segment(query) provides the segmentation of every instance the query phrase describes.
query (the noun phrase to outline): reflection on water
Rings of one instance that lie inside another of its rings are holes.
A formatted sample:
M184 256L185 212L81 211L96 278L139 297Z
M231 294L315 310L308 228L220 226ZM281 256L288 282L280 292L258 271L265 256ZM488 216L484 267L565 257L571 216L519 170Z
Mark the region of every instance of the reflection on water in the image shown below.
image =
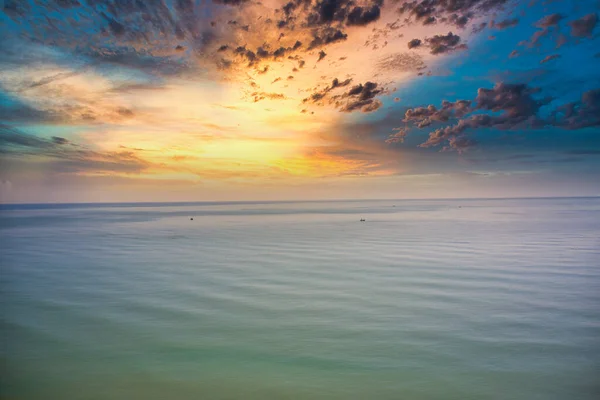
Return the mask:
M0 235L3 349L2 398L24 399L464 399L596 399L599 392L600 349L600 199L533 199L525 200L479 200L169 204L135 205L1 206Z

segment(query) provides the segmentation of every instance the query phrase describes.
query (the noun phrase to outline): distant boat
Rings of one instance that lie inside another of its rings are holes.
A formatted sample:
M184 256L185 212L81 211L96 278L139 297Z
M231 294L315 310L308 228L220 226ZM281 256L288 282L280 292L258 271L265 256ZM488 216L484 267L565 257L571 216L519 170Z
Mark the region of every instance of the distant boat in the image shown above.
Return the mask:
M364 222L367 220L364 219L360 219L360 222Z
M191 221L193 221L193 218L190 218Z

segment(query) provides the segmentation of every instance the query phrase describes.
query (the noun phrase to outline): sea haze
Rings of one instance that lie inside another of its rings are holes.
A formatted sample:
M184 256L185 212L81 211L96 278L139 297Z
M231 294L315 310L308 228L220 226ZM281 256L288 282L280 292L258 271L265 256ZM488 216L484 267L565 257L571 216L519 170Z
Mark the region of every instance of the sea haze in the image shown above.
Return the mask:
M600 198L594 198L541 199L313 202L62 205L1 206L0 210L1 314L2 349L1 398L11 399L431 399L598 399L600 388Z

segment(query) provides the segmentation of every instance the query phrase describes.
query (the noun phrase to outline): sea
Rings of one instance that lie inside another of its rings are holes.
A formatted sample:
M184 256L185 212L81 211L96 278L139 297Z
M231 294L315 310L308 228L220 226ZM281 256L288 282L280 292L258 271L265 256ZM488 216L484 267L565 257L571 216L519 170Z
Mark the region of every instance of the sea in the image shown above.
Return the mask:
M0 361L0 399L119 399L369 399L420 400L451 399L596 400L600 398L600 198L405 200L278 202L0 205Z

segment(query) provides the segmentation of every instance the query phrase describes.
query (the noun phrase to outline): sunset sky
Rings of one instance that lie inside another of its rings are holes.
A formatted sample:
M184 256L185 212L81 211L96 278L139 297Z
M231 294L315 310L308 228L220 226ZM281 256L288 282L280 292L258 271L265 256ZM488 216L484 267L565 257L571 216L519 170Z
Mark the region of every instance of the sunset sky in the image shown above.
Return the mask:
M5 202L209 201L369 198L431 198L600 195L600 0L505 0L295 0L289 1L211 0L0 0L0 201Z

